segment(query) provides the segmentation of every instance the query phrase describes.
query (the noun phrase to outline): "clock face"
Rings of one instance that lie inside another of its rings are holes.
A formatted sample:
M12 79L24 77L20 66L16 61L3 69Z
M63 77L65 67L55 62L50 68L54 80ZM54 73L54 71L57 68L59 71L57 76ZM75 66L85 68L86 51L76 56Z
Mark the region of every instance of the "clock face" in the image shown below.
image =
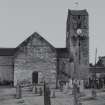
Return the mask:
M82 34L82 29L77 29L77 34L80 35Z

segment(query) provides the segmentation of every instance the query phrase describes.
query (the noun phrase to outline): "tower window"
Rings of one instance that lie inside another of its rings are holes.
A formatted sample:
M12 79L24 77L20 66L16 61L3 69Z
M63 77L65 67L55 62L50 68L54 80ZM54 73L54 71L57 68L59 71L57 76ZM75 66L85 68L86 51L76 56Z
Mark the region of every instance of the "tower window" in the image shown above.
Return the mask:
M78 21L77 19L78 23L78 28L82 27L81 26L81 17L82 16L78 15Z
M81 23L78 23L78 28L81 28Z
M78 15L78 19L82 18L80 17L82 16Z

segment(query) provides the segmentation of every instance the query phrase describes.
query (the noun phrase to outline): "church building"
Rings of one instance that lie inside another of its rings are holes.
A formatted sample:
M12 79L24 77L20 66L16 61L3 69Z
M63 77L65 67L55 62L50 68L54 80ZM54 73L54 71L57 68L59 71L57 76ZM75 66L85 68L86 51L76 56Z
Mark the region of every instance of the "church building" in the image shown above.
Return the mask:
M75 76L79 79L86 79L88 74L89 60L89 35L88 16L88 12L85 10L68 10L68 14L66 26L66 47L64 48L56 48L45 39L39 34L36 32L34 33L25 40L19 45L15 48L0 48L0 81L12 81L15 86L19 80L22 83L40 83L44 81L48 82L49 84L54 86L55 87L56 87L59 81L68 81L69 78L73 78Z

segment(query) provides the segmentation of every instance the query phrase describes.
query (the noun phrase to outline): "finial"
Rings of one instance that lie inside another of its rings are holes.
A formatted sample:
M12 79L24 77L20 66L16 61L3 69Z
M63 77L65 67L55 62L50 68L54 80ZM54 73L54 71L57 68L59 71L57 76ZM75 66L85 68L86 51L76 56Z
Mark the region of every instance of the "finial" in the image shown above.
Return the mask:
M75 4L75 8L78 9L79 5L79 2L76 1L74 4Z

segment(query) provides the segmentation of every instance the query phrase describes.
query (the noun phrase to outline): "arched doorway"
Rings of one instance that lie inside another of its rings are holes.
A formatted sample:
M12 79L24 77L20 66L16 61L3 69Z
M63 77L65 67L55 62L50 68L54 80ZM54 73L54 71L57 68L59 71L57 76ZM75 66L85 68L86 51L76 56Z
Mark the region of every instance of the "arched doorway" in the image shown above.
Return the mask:
M38 72L36 71L35 70L32 74L32 83L36 83L37 85L38 81Z

